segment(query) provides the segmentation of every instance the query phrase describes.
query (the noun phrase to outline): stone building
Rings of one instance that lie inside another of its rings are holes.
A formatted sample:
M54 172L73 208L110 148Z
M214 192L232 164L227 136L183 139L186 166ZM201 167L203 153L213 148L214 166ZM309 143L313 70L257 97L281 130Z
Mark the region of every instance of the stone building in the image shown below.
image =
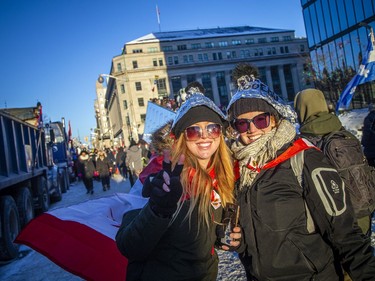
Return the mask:
M114 139L120 138L127 147L131 138L135 139L143 133L148 100L166 97L173 98L177 95L178 91L192 81L198 81L205 87L207 96L224 109L231 97L234 87L231 81L231 71L239 62L246 62L258 68L261 80L287 100L291 101L296 93L307 86L311 86L309 81L305 81L304 75L308 55L307 40L303 38L296 38L293 30L278 29L246 26L235 27L188 30L150 33L125 44L122 54L113 58L105 98L105 104L112 127Z

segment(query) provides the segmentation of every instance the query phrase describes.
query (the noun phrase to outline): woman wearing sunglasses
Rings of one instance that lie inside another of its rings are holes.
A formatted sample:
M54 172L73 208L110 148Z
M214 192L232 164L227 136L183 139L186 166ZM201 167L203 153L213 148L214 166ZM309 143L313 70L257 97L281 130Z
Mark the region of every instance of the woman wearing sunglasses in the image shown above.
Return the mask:
M353 217L351 206L339 175L330 165L324 155L308 142L296 136L296 130L291 120L296 120L296 113L264 84L253 78L245 76L239 79L237 92L232 98L228 106L228 116L232 127L237 133L238 139L232 143L231 148L238 162L239 178L236 184L236 198L241 208L240 223L243 233L243 242L238 250L249 280L328 280L332 281L343 280L340 264L349 272L352 280L374 280L375 272L375 261L369 239L361 236L361 232Z
M157 174L152 175L145 181L142 193L143 197L149 197L149 202L133 220L125 215L121 226L116 237L118 247L122 254L128 258L127 280L216 280L218 269L218 258L214 248L216 240L216 222L221 222L224 207L233 202L234 175L230 151L226 144L222 133L225 121L225 116L215 104L201 93L194 93L183 104L176 114L171 130L174 140L171 151L164 153L163 170ZM230 246L239 246L239 241L232 241ZM240 238L240 233L234 233L231 237Z

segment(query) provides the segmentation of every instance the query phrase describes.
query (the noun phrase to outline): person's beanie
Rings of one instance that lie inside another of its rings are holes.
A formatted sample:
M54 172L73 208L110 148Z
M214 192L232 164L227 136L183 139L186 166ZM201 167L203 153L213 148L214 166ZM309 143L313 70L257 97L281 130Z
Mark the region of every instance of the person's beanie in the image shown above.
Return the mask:
M240 115L249 112L259 111L260 112L268 112L275 117L277 122L280 118L279 114L277 111L274 107L264 100L259 98L243 98L238 100L233 104L229 110L229 115L230 121L234 120L236 118Z
M198 107L193 107L186 112L182 118L176 123L172 130L172 132L175 136L177 139L183 131L188 127L196 123L201 122L210 122L219 124L223 126L223 121L219 115L214 111L208 107L206 106L196 106Z

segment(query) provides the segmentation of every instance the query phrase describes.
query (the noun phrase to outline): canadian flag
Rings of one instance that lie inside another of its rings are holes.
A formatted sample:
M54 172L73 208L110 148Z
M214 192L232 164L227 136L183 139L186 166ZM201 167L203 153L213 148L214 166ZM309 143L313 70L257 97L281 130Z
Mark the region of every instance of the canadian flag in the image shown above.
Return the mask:
M128 262L126 258L119 252L115 241L115 237L122 220L123 214L129 210L142 208L145 204L149 200L138 195L121 193L118 193L113 196L90 200L80 204L54 210L43 214L33 219L21 232L15 240L16 243L24 244L29 246L47 257L52 261L66 270L86 280L111 281L126 280L126 270Z

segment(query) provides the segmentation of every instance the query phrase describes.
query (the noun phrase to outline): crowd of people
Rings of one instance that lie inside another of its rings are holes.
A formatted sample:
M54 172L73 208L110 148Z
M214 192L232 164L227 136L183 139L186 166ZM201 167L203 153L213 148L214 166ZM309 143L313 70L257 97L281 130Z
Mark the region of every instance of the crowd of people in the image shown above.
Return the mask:
M338 170L321 145L327 135L337 132L346 132L335 113L330 111L322 92L316 89L306 89L296 94L294 108L251 73L244 73L237 78L237 88L224 113L212 100L204 95L205 91L200 82L193 82L180 92L179 99L173 102L167 99L153 101L176 112L175 119L163 124L152 135L150 144L132 142L129 147L109 148L91 153L81 151L77 161L77 174L83 181L89 195L93 193L93 179L97 171L104 190L110 189L110 177L114 172L131 181L131 186L138 186L140 195L150 199L143 208L130 211L124 214L116 239L118 249L128 259L127 280L216 280L218 269L218 258L215 249L237 251L249 281L279 280L374 280L375 272L374 250L371 245L371 219L374 209L373 205L359 215L347 181ZM370 166L374 166L375 120L375 111L371 105L369 114L364 121L362 144L365 150L356 151L365 165L370 164L369 170L372 174L370 196L375 195L375 171Z
M366 226L360 225L360 218L356 216L348 187L323 150L319 148L317 140L334 131L344 130L340 121L328 108L322 92L310 88L296 95L295 109L285 102L265 84L251 75L239 77L237 91L229 103L226 117L211 100L204 96L204 90L194 87L185 89L186 99L176 111L176 116L169 128L170 144L159 157L158 169L153 169L143 182L142 196L149 198L149 202L142 210L134 210L125 214L116 238L117 245L121 253L128 258L127 280L216 280L218 262L214 248L237 251L249 280L375 280L375 257L369 236L371 230L368 223L374 209L365 216ZM369 117L365 120L374 127L374 120Z
M151 153L146 142L141 141L137 143L132 140L129 147L123 146L89 150L85 147L78 147L73 149L71 153L73 157L74 167L74 173L77 179L83 182L88 194L94 194L94 180L101 181L103 192L110 189L110 177L120 176L123 181L129 180L132 187L142 170L148 163Z

